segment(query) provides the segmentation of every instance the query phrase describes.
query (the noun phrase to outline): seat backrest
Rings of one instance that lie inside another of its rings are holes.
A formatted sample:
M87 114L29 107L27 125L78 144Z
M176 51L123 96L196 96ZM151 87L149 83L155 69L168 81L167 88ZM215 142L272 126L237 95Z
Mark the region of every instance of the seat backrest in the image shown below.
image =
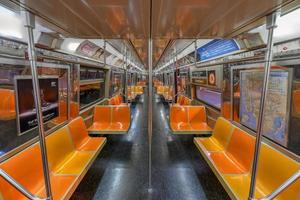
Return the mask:
M282 184L295 173L300 170L300 163L293 160L277 150L262 142L260 153L258 164L257 185L263 186L267 191L271 192L278 188ZM300 179L299 179L291 185L276 198L281 200L294 199L300 199Z
M233 156L238 163L239 165L244 171L249 172L252 165L253 158L255 145L255 138L247 133L236 127L235 127L227 147L226 152Z
M300 89L296 90L294 90L293 93L293 109L295 113L296 114L300 115Z
M188 116L189 122L190 124L194 124L206 122L206 111L204 106L191 106L189 107L188 108Z
M50 170L55 171L53 172L57 171L65 159L67 157L76 150L75 149L75 148L69 132L69 130L67 126L64 127L59 129L46 137L47 153L49 165Z
M116 107L112 107L112 123L120 122L123 123L130 123L130 110L129 106L114 106Z
M76 118L79 114L79 110L78 103L74 102L71 102L70 105L70 117L72 118Z
M159 93L163 93L164 89L164 86L158 86L157 92Z
M59 102L59 116L62 117L67 117L67 102L62 100L60 101Z
M123 101L122 96L121 95L117 95L118 101L120 105Z
M222 105L222 116L226 119L230 119L231 111L231 103L229 102L224 102Z
M74 119L68 124L68 125L71 136L73 140L74 144L76 148L77 149L78 149L82 146L81 145L85 143L89 138L86 126L82 117L78 117Z
M120 98L119 100L119 95L117 95L114 97L115 101L115 105L120 105L121 103Z
M0 110L12 111L15 112L15 103L14 90L4 89L0 88Z
M107 123L109 124L111 121L111 110L112 106L95 106L94 111L94 122Z
M233 128L232 124L227 120L222 117L219 117L217 120L212 134L214 138L218 140L219 144L225 149L226 148L228 143L230 139L232 134Z
M171 106L170 109L170 123L179 123L183 122L184 123L188 123L188 108L183 106Z
M184 97L184 100L183 105L190 105L191 104L191 100L187 97Z
M181 105L183 104L183 96L181 95L179 95L177 101L178 104Z
M41 153L39 144L35 144L17 154L9 159L0 164L0 168L10 175L11 177L17 181L29 191L32 193L36 191L36 188L40 188L44 185L42 161L41 157ZM2 194L2 199L6 200L21 199L25 199L25 197L18 191L8 183L4 179L0 177L0 200Z

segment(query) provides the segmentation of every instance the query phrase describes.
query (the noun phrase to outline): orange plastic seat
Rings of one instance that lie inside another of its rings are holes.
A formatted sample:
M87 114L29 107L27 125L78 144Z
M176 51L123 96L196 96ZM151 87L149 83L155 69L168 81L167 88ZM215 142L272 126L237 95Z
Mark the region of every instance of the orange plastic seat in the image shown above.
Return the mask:
M111 108L112 110L112 118L110 126L108 130L113 131L125 131L127 132L130 126L130 110L129 106L117 106Z
M110 125L111 121L111 107L109 106L96 106L94 109L94 115L93 122L92 126L88 128L89 133L90 132L97 131L104 131L108 129Z
M184 100L182 105L191 105L191 100L189 98L185 97L184 96Z
M282 184L295 173L300 170L300 166L299 162L293 160L272 147L271 147L264 143L262 143L261 148L258 165L257 179L256 183L255 198L262 198L270 194ZM247 199L249 192L251 175L249 173L242 175L225 175L224 178L227 184L232 188L232 192L235 197L239 199ZM299 179L291 185L274 199L278 200L300 199L300 181Z
M97 134L100 132L103 134L122 133L127 132L130 126L131 116L130 111L130 107L127 105L122 105L118 106L96 106L95 108L93 125L87 131L91 134Z
M300 115L300 89L296 90L293 91L293 96L292 100L293 104L293 110L296 115Z
M188 118L188 109L187 107L179 106L171 106L170 109L170 126L171 130L175 132L178 131L191 131L192 129L189 123Z
M158 95L162 95L164 91L164 86L158 86L157 89L157 93Z
M38 197L45 198L45 189L43 171L41 154L39 144L36 143L23 151L17 154L11 158L1 163L0 168L4 170L7 173L30 192ZM57 176L51 172L50 175L50 179L53 197L54 200L59 200L64 199L72 193L71 187L73 187L76 177L71 175L61 175ZM0 193L3 200L23 200L28 199L8 183L4 179L0 178Z
M193 131L194 130L199 131L203 131L203 132L207 131L211 132L213 130L207 125L206 118L206 111L204 106L192 106L188 107L188 117L190 125Z
M15 103L15 97L14 90L4 89L1 88L0 91L0 120L11 120L16 118Z
M97 151L102 148L106 141L106 138L102 137L95 137L93 138L88 136L88 133L84 122L82 117L78 117L70 122L68 125L73 141L75 145L75 148L80 151Z
M198 145L202 144L204 152L205 151L224 151L227 146L230 139L232 133L233 127L231 123L225 119L221 117L219 117L216 122L215 126L213 130L212 136L207 138L199 138L201 137L194 138L194 142Z
M81 151L77 151L74 146L72 139L70 135L68 127L64 127L47 136L46 139L47 148L47 152L50 170L54 173L57 174L78 175L88 168L89 165L92 160L95 153L93 152Z
M234 174L249 173L252 162L254 153L255 139L247 133L237 128L235 128L233 132L230 140L228 146L225 151L221 152L211 152L209 155L220 172L224 174Z
M206 122L206 118L205 107L201 106L183 106L175 105L170 107L170 127L173 132L179 132L193 134L210 134L212 130L207 124Z

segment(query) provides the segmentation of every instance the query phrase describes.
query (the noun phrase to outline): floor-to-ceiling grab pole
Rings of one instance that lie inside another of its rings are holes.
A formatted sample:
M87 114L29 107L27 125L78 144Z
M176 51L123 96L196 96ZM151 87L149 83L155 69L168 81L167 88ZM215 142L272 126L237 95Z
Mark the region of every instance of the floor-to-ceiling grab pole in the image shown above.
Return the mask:
M125 59L125 95L124 93L125 97L125 101L127 104L128 100L128 71L127 67L128 63L128 52L126 47L125 54L126 58Z
M263 132L263 119L265 111L266 101L268 89L269 77L271 69L271 64L273 56L273 51L272 53L273 45L273 36L274 30L276 27L276 20L278 13L276 12L266 17L267 20L266 27L268 30L268 34L267 49L265 57L265 61L264 78L263 82L262 95L260 101L260 109L258 118L258 122L256 140L252 170L250 187L249 196L249 200L251 200L255 199L255 189L257 172L259 156L261 144L261 140Z
M153 127L152 120L152 82L152 39L149 39L148 50L148 77L149 75L148 81L149 79L148 88L148 128L149 146L149 161L148 166L149 184L149 188L151 191L152 187L152 176L151 178L152 172L152 131Z
M24 11L25 17L26 19L25 26L27 30L28 36L28 55L31 67L32 79L33 90L37 121L39 133L40 147L41 149L43 169L45 184L47 199L52 199L51 185L50 180L49 168L48 164L47 153L44 128L42 111L40 95L40 91L37 68L35 49L34 41L33 30L35 27L35 16L29 12L28 11Z

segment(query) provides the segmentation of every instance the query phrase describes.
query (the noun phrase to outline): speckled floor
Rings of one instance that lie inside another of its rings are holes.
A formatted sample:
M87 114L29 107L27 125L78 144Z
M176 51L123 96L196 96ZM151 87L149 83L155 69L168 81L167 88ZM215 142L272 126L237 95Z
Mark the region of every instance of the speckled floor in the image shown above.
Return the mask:
M156 95L153 99L153 126L152 161L152 190L148 191L148 152L147 113L147 99L142 96L138 102L132 108L132 125L128 134L123 136L117 135L108 137L108 142L73 195L72 200L101 200L137 200L141 199L166 200L188 200L201 199L216 200L229 199L225 191L201 156L196 147L193 143L192 136L176 136L171 134L168 125L168 110L167 106L163 104Z

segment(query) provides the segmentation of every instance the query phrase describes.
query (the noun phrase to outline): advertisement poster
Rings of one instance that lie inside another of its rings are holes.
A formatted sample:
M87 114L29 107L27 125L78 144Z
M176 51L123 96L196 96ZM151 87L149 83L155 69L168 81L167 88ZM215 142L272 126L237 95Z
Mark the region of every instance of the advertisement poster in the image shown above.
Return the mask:
M34 128L37 127L36 111L35 107L34 98L33 92L32 81L31 77L16 77L15 82L15 86L17 91L16 95L17 109L17 116L18 114L17 120L18 130L19 136ZM40 92L41 96L41 103L44 123L54 118L58 117L59 113L58 102L59 98L58 87L58 77L44 77L39 79Z
M214 70L210 70L212 71L208 71L208 85L215 86L216 86L216 71Z
M212 41L197 49L197 56L200 61L208 60L213 58L217 57L233 52L240 50L240 48L237 43L234 39L216 39Z
M280 70L276 71L272 71L270 75L266 102L265 113L263 120L263 135L284 146L288 145L287 144L288 120L289 102L288 104L289 86L289 71L283 71ZM248 70L240 72L241 89L240 106L240 115L241 123L246 126L254 130L257 130L258 117L259 113L260 101L262 91L264 72L259 70Z

